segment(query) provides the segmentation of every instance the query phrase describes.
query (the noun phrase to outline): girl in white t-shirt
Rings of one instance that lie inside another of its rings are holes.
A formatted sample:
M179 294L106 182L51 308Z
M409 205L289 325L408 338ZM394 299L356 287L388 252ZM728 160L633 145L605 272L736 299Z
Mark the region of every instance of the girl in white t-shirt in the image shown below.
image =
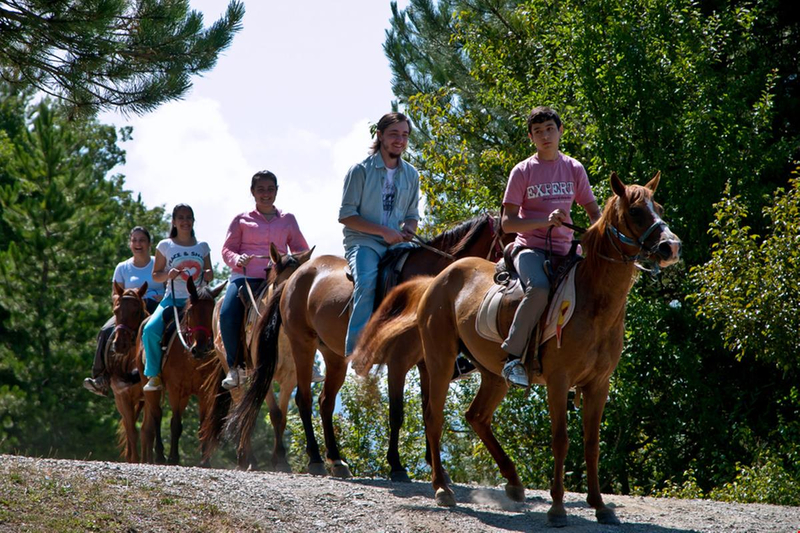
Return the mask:
M130 231L129 246L133 256L119 263L116 267L112 279L112 298L114 293L113 285L116 281L123 289L138 288L147 283L147 291L144 299L148 312L152 312L164 295L164 283L153 282L152 275L154 260L150 254L151 236L147 229L141 226L136 226ZM84 380L84 385L89 391L102 396L107 396L110 382L105 366L103 354L107 342L116 327L115 317L113 315L105 324L98 335L96 351L92 371L92 377Z
M142 340L145 352L145 365L144 374L149 379L144 388L145 392L163 389L160 377L162 355L160 346L164 329L163 314L164 309L169 306L183 307L189 295L186 282L190 275L196 284L200 283L201 278L209 283L214 277L211 269L210 248L206 242L198 242L194 233L194 217L192 208L185 204L178 204L172 211L172 227L169 238L158 242L153 270L153 279L157 282L166 282L166 292L164 298L156 309L143 329Z

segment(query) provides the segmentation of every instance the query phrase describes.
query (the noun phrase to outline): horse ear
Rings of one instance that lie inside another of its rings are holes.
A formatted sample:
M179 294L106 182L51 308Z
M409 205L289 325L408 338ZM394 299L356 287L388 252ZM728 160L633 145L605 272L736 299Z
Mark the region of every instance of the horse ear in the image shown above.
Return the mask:
M212 296L215 300L217 297L222 291L228 282L227 278L225 281L216 287L212 290Z
M650 191L654 193L655 192L660 180L660 175L661 177L660 171L657 171L653 178L645 185L645 188L649 189Z
M139 297L143 299L145 294L146 294L148 286L147 282L145 281L141 287L139 288L138 293Z
M281 257L280 253L274 243L275 242L271 242L270 245L270 258L272 261L274 265L278 265L280 262Z
M300 253L295 256L297 260L301 265L306 262L310 259L315 249L315 246L309 250Z
M626 185L620 180L615 171L612 171L610 179L612 189L619 198L625 198Z
M122 295L124 291L123 287L116 281L113 281L113 289L114 295L118 296L122 296Z

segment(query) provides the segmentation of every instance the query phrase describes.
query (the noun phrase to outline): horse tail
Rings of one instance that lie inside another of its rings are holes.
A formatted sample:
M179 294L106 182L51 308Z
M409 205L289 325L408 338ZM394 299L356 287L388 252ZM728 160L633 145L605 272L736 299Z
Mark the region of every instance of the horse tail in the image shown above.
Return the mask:
M395 343L400 341L404 334L410 333L416 328L417 320L417 306L427 288L434 278L430 276L419 276L392 289L382 302L362 332L359 342L349 360L356 373L361 376L366 376L374 365L385 365L393 352L392 348Z
M219 447L225 423L225 419L229 412L232 401L232 397L229 391L222 387L221 383L225 376L225 372L220 358L215 356L201 366L207 374L201 386L201 401L208 402L208 407L205 418L201 422L199 434L203 454L202 461L210 461L210 455Z
M255 366L250 385L242 399L234 409L229 418L225 430L229 438L239 440L239 450L244 449L249 442L262 405L269 391L277 365L278 357L278 338L282 320L280 312L280 301L283 290L283 284L274 291L267 304L263 315L255 325L254 349L257 355Z

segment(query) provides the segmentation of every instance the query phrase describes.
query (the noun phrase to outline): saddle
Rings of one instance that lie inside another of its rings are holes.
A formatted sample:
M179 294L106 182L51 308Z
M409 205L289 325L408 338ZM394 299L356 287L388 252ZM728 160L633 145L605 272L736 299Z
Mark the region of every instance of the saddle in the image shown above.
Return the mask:
M379 269L374 306L373 310L376 310L388 292L399 284L399 280L401 272L410 252L419 247L412 243L401 243L388 249L386 254L382 257L379 263ZM344 266L346 278L353 283L354 281L349 265Z
M173 306L167 306L162 313L162 319L164 323L164 331L161 338L162 366L163 367L172 345L176 338L177 334L177 328L183 317L184 308L178 309L178 324L175 323L175 315ZM142 321L141 330L150 321L152 315L147 317ZM142 350L142 362L145 363L145 357L144 350Z
M476 331L482 337L493 342L502 343L507 336L516 309L523 296L524 288L513 266L513 258L521 249L512 244L506 247L503 258L497 262L494 283L485 294L476 315ZM539 356L539 347L555 336L560 349L563 329L573 315L576 297L575 286L575 267L583 258L577 254L577 241L574 241L568 256L551 257L544 263L551 283L550 293L547 306L540 321L535 337L538 341L528 350Z

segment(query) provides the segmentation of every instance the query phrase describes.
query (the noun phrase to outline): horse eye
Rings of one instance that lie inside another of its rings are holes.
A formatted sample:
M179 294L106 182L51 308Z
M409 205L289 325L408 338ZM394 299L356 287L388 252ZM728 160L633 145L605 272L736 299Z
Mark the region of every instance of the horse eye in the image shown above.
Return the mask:
M638 218L642 216L643 212L643 209L639 207L630 207L629 212L630 216L634 218Z

